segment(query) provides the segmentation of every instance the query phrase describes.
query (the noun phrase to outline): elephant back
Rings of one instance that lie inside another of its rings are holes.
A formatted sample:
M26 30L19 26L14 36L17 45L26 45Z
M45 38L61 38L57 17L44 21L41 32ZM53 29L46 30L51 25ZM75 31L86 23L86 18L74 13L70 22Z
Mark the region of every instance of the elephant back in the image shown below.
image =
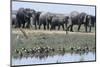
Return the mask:
M63 23L68 19L65 17L68 17L62 14L56 14L54 17L53 15L52 22Z
M66 16L63 14L56 14L55 16L59 21L63 21L64 20Z
M42 12L39 17L40 20L51 20L51 17L53 17L53 14L49 12Z
M87 22L87 16L89 16L85 13L83 12L79 14L79 21L83 23Z
M18 12L17 10L16 18L19 19L24 19L25 15L25 13L24 8L19 8Z
M70 16L71 22L78 22L79 14L77 11L74 11L70 13Z
M80 14L76 11L74 11L70 13L70 17L73 18L79 15Z

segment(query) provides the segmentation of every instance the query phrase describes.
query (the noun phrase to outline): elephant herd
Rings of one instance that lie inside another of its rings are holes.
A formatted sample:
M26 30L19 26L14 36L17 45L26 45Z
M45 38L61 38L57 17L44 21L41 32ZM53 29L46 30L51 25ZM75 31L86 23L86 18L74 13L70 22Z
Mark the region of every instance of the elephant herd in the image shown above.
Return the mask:
M91 32L91 27L95 27L94 26L96 22L96 16L94 16L87 14L84 12L80 13L73 11L70 15L62 14L47 12L43 12L37 11L33 9L27 8L19 8L16 14L12 16L12 23L11 23L13 27L18 28L29 28L33 27L32 28L34 27L36 29L41 29L42 24L43 25L43 29L46 30L46 29L49 30L55 30L57 26L57 28L59 31L61 26L63 30L67 30L68 32L68 30L73 32L73 26L76 25L78 26L78 29L76 30L80 31L80 28L83 23L84 25L86 33L87 32L88 32L87 28L89 27L89 32Z

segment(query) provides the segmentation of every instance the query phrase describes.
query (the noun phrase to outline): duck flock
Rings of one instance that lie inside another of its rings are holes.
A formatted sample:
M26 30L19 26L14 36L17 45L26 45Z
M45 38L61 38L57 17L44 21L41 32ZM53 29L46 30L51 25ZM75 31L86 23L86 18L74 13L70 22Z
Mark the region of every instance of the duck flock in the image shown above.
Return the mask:
M91 49L87 47L82 48L84 47L80 48L82 47L75 48L77 47L70 47L69 50L66 50L63 46L62 48L60 47L57 49L50 47L46 46L48 47L37 47L29 48L25 48L15 49L15 52L13 53L15 53L17 57L23 57L27 56L25 57L31 56L35 57L34 56L40 57L43 56L43 57L47 56L51 54L56 54L54 53L58 54L56 53L61 54L63 55L68 52L81 54L84 53L89 53L87 52L91 51ZM95 46L94 48L91 48L95 50Z

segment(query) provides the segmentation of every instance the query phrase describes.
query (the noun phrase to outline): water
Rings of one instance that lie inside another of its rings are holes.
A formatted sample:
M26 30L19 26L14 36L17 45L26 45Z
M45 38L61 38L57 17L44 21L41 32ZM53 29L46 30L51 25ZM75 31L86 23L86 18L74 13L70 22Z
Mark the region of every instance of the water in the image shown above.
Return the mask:
M25 58L27 57L17 58L12 58L12 65L23 65L36 64L41 64L52 63L56 63L69 62L73 62L86 61L92 61L96 60L95 57L95 53L91 52L87 53L86 53L79 55L81 54L73 54L67 53L63 55L60 55L48 56L41 59L38 57L29 57Z

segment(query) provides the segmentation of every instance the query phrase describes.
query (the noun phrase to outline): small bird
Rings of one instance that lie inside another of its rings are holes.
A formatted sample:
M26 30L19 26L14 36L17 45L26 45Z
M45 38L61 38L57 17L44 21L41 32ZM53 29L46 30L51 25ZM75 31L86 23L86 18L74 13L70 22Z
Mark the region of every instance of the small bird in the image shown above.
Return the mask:
M84 48L88 51L90 49L87 47Z
M62 51L65 52L65 48L63 46Z
M25 53L29 53L29 52L26 48L25 51L24 49Z
M50 48L50 50L54 52L56 50L54 48Z
M22 52L19 51L20 58L21 57L23 56Z
M81 51L81 48L79 47L78 46L77 51Z
M73 52L74 48L73 47L70 48Z
M32 53L33 49L31 47L28 51L31 53Z
M21 48L23 52L25 49L25 48Z

